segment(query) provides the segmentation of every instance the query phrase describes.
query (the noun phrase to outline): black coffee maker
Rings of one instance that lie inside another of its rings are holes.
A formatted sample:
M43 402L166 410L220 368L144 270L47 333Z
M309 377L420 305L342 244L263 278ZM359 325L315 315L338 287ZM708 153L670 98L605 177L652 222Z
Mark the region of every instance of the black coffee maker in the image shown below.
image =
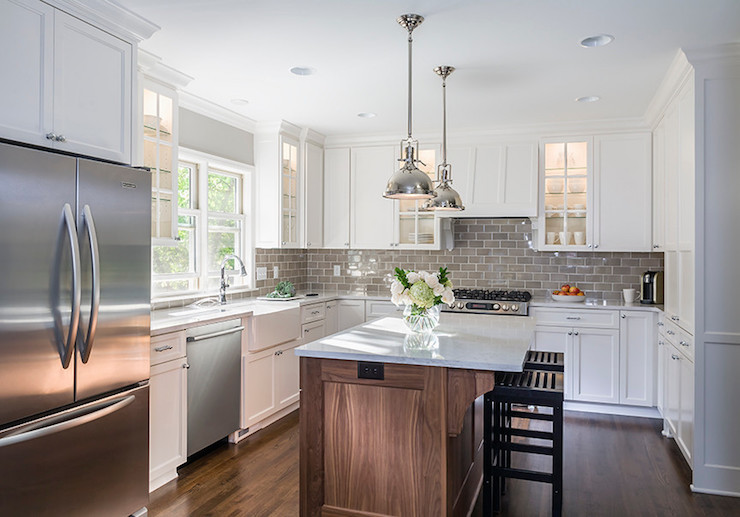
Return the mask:
M647 271L642 274L641 289L641 297L640 302L643 304L663 304L664 297L663 276L663 271Z

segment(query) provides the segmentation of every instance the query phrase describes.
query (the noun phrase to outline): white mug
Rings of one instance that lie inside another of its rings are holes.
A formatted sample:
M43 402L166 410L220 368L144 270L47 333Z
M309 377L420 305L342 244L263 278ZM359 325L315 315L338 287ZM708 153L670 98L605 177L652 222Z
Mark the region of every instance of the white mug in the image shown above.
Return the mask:
M586 240L585 236L585 232L574 232L574 240L576 245L585 245Z
M563 245L567 245L570 243L571 237L571 232L559 232L560 244Z
M627 289L623 289L623 293L624 301L627 303L632 303L635 301L636 295L636 289L632 288L625 288Z
M556 232L547 232L546 235L546 244L551 245L555 243Z

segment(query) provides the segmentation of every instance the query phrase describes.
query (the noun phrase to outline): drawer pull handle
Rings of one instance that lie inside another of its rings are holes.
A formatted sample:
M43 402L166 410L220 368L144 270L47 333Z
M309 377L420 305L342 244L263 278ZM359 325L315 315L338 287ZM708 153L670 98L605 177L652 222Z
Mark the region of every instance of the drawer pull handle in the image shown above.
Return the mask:
M662 345L660 346L664 345L664 341L660 340L658 341L658 345Z
M675 332L671 330L667 330L666 333L670 335L675 335Z
M664 326L664 323L659 321L657 324L659 326Z
M582 318L579 316L569 316L565 318L568 320L579 320Z
M671 357L673 360L680 360L680 357L678 355L674 354L672 354Z
M314 315L320 314L320 311L318 310L314 311L312 311L311 314Z
M679 342L679 343L681 346L688 347L689 345L686 341L682 340L680 341Z
M157 352L162 352L168 350L173 349L173 346L171 345L162 345L164 346L155 347L154 351L155 350Z
M182 368L187 369L191 368L189 367L191 366L187 363L184 363L182 366Z

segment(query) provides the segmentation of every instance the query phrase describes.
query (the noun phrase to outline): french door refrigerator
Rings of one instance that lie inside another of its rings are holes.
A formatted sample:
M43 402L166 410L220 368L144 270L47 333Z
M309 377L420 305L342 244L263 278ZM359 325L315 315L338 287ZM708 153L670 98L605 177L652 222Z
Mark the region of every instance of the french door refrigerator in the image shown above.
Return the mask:
M0 142L0 516L124 516L145 513L148 502L148 380L149 376L151 176L143 170Z

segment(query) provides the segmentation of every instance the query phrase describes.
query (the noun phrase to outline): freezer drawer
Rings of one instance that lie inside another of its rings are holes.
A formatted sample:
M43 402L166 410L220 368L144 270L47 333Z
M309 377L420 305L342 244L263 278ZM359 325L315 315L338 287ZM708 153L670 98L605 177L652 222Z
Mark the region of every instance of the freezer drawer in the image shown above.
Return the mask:
M143 386L3 431L0 438L0 515L66 516L70 517L99 515L124 517L148 505L148 412L149 386Z

